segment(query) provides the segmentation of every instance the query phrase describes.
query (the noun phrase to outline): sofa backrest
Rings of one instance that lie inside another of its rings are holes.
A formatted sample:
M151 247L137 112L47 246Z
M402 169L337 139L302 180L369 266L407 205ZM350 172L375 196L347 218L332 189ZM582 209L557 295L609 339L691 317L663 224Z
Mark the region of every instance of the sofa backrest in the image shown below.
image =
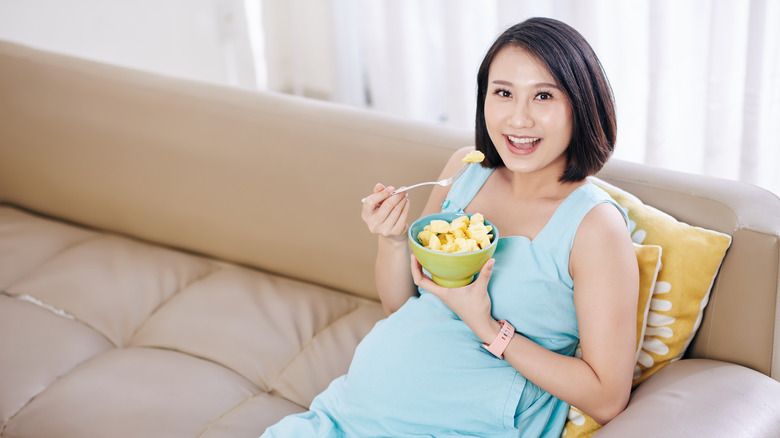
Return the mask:
M35 50L10 43L0 45L0 200L51 216L235 262L375 299L373 263L376 241L360 218L361 199L371 192L376 181L397 185L434 178L454 149L468 144L468 136L462 132L306 99L220 87L120 68ZM412 193L416 215L423 207L425 192Z
M376 241L360 219L360 199L371 192L375 181L398 186L436 178L451 151L473 142L469 131L435 126L306 99L220 87L104 65L0 42L0 201L54 217L246 265L375 299L373 272ZM689 351L690 356L719 359L746 365L780 380L780 339L778 277L780 262L780 201L776 196L747 184L684 174L613 160L598 175L682 221L733 235L733 242L723 264L699 332ZM412 191L413 217L418 216L429 189Z

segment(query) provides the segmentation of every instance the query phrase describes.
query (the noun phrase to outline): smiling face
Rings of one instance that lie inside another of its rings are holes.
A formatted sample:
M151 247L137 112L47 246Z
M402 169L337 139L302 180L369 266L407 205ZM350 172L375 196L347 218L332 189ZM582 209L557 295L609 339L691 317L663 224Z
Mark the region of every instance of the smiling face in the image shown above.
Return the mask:
M513 172L527 173L546 172L554 173L556 179L562 175L567 165L566 151L572 138L573 123L571 106L568 99L544 65L534 56L521 47L507 46L496 55L490 67L484 106L484 115L487 131L492 142L506 167Z

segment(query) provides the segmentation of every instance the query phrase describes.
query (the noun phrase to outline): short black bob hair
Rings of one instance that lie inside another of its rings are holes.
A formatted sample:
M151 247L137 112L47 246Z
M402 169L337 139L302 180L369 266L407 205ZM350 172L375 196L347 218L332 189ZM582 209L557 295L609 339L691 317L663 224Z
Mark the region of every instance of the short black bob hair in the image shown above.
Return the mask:
M571 141L566 151L568 165L559 180L563 182L575 182L597 173L612 154L616 138L616 118L612 90L600 62L591 47L580 33L565 23L549 18L531 18L509 28L495 41L486 54L478 71L477 82L476 129L475 135L476 149L486 154L482 165L486 167L503 167L504 163L498 154L488 134L485 120L484 107L487 92L490 67L496 55L504 48L510 46L522 48L532 54L546 67L565 94L572 108L573 129Z

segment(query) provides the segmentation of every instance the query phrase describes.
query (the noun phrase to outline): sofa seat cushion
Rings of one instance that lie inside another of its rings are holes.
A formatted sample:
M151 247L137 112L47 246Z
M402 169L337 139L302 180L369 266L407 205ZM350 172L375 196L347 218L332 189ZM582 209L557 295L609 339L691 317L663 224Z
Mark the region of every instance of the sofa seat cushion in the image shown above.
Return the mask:
M0 418L4 424L38 394L54 382L61 376L66 374L79 364L91 358L109 351L114 346L99 333L79 322L57 314L37 304L3 295L0 298L0 348L3 352L0 356Z
M269 425L290 413L302 411L334 378L346 372L356 345L384 314L378 302L307 283L116 235L78 227L0 204L0 348L4 353L0 361L0 412L2 436L97 436L111 429L114 436L257 436Z

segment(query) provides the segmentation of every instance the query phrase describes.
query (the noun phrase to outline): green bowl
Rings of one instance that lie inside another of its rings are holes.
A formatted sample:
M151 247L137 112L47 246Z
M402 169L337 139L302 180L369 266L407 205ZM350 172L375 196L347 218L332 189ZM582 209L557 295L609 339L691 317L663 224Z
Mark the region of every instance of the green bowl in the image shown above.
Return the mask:
M414 222L409 229L408 234L409 244L412 252L423 266L431 275L432 280L441 286L455 288L470 284L483 266L494 254L499 236L498 228L485 218L485 224L493 227L492 233L493 237L490 245L486 248L477 251L461 253L446 253L429 249L421 245L417 239L417 234L433 220L438 219L450 222L456 218L466 214L460 213L438 213L422 217Z

